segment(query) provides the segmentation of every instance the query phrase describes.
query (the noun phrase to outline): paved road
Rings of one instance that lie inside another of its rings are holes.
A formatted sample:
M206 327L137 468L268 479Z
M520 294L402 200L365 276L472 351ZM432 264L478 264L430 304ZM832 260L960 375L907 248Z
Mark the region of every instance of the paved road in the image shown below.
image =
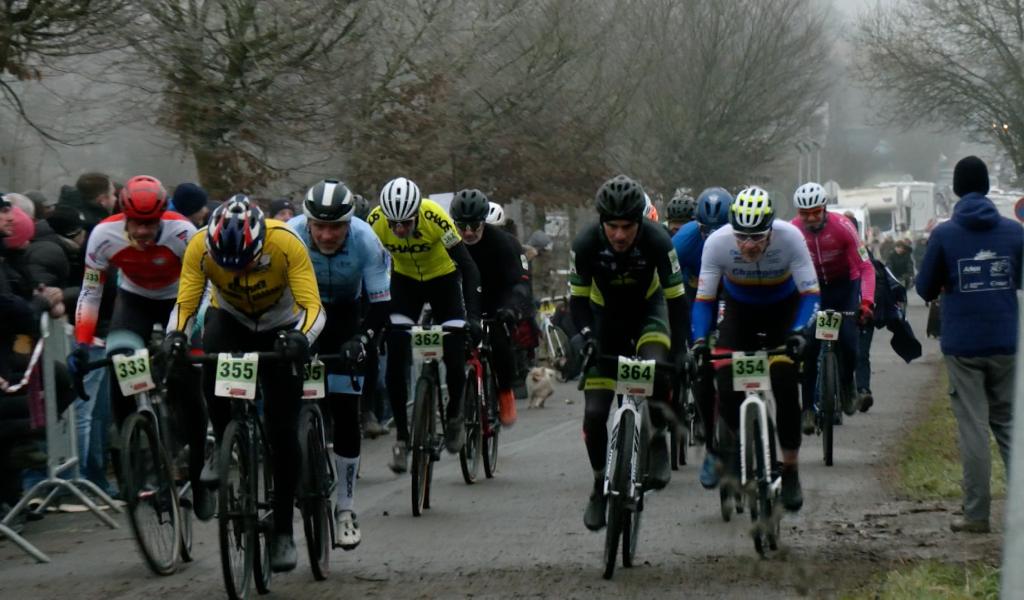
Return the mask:
M583 401L573 385L560 385L544 410L520 410L520 422L504 436L498 477L467 487L462 481L456 458L446 455L435 474L434 505L422 518L411 517L408 476L393 476L385 467L390 440L364 442L364 462L356 500L365 541L355 552L334 552L329 581L314 583L303 553L297 571L274 577L271 598L323 598L354 594L376 597L542 597L645 596L655 593L685 593L691 597L790 597L803 593L825 597L877 561L910 555L942 536L946 517L921 509L922 517L902 531L877 522L880 515L896 518L885 487L887 449L908 421L922 397L934 390L938 358L937 344L924 339L925 357L907 366L888 348L888 334L876 337L873 349L876 404L869 414L852 417L837 433L836 467L824 468L818 438L805 438L802 474L806 504L802 512L783 521L783 550L767 560L758 559L748 536L745 515L724 524L719 516L717 492L705 492L695 480L699 455L675 475L669 488L648 498L636 569L618 569L612 583L600 579L603 536L585 531L580 517L590 483L590 473L580 432ZM118 530L108 530L87 514L54 514L28 526L26 536L54 559L50 565L35 564L6 541L0 543L0 597L76 598L221 597L223 591L214 524L197 527L196 560L169 578L150 575L136 554L126 521ZM924 307L912 308L915 331L924 332Z

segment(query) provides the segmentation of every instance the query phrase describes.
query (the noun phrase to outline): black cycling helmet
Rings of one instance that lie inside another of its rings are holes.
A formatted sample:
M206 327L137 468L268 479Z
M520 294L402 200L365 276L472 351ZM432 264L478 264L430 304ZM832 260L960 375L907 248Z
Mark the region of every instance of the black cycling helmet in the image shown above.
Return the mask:
M353 194L345 184L337 180L331 179L326 179L317 183L308 190L303 203L303 210L308 219L323 222L345 222L351 220L354 212Z
M470 223L486 221L490 207L489 201L485 194L477 189L465 189L456 193L450 205L450 215L454 221Z
M643 217L645 208L645 195L641 186L635 181L624 175L619 175L603 183L596 195L596 204L601 221L620 220L641 221Z
M680 188L675 193L666 206L667 220L672 221L691 220L694 218L696 210L696 202L693 197L684 190Z
M371 211L371 207L369 201L362 196L357 194L353 194L354 216L365 221Z

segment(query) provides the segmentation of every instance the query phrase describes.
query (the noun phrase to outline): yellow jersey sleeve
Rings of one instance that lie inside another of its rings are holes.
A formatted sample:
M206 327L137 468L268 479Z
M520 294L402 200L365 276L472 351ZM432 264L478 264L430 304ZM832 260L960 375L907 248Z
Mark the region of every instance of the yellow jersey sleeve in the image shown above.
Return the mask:
M169 319L167 329L171 331L189 332L191 328L191 320L195 317L204 293L206 282L206 276L202 268L202 262L206 254L206 227L193 235L188 244L183 258L176 303Z
M312 343L323 328L326 319L326 315L321 301L314 270L306 246L297 235L285 227L268 230L268 239L273 234L278 246L287 258L287 282L300 312L300 319L297 327Z

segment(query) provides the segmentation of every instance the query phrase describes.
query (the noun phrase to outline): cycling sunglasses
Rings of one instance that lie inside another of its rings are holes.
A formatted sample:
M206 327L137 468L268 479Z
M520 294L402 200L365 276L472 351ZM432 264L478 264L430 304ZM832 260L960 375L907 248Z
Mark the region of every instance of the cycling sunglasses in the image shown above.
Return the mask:
M476 231L483 225L483 221L455 221L456 227L460 230L465 230Z
M737 241L742 242L746 241L761 242L766 240L770 234L769 230L764 232L756 233L746 233L734 232L734 236Z
M403 220L386 220L390 228L394 228L398 226L404 226L408 227L413 225L415 218Z

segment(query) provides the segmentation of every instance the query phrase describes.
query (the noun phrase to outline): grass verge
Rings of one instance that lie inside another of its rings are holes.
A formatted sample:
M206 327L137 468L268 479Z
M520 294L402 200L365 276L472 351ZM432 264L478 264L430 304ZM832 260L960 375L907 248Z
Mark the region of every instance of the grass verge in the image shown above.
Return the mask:
M946 368L942 365L928 396L928 403L923 420L909 432L897 449L897 492L910 499L927 501L957 499L961 496L962 470L959 456L957 424L949 401ZM990 438L993 473L992 492L994 497L1005 496L1006 478L1003 464L994 441Z
M934 383L925 396L927 400L921 419L904 437L896 448L895 483L896 492L907 499L922 501L957 500L961 498L962 469L959 456L957 423L952 411L948 393L948 378L944 364L940 364ZM954 564L937 561L906 563L872 577L866 584L839 596L845 600L924 600L999 599L1000 572L998 567L980 562ZM993 471L992 494L1004 497L1006 488L1005 471L994 440L990 440Z
M957 565L934 562L924 562L887 572L876 577L865 586L841 596L843 600L963 600L971 599L997 600L999 596L999 568L979 563L964 565Z

